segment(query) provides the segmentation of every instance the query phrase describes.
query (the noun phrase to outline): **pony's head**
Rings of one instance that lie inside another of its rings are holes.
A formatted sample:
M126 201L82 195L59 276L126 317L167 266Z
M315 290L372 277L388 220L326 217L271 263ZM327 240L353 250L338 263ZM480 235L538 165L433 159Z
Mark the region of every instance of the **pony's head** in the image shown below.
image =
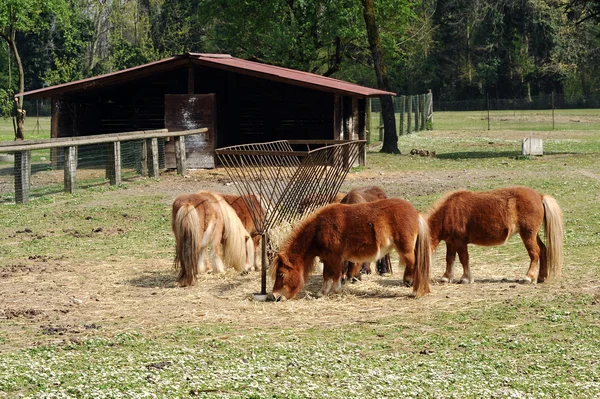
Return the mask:
M304 272L301 265L294 265L290 260L285 253L278 253L275 257L270 267L272 280L274 281L273 291L272 292L273 296L276 301L283 299L293 299L304 286Z

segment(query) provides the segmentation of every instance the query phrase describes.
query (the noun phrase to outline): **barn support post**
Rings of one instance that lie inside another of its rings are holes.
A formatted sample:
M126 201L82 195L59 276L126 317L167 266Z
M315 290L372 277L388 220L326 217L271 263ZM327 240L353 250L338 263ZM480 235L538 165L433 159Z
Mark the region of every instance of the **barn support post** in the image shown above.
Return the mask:
M340 95L336 94L334 97L334 111L333 130L334 128L333 135L333 139L338 140L342 139L342 101Z
M358 113L357 117L358 121L358 140L365 140L367 135L366 124L366 101L361 99L358 102ZM366 146L362 145L359 150L358 163L361 166L366 166Z
M111 185L117 185L121 184L121 146L119 141L109 144L109 149L107 167L107 172L109 180Z
M148 146L149 153L148 160L150 168L150 172L149 173L150 177L158 178L160 173L159 168L159 157L158 138L153 138L148 140L150 142Z
M26 150L14 153L14 168L15 190L15 203L27 204L29 200L30 182L31 174L31 151Z
M175 146L176 166L177 170L177 174L185 175L187 171L186 160L185 136L176 136L174 142Z
M371 98L367 98L366 101L366 139L367 143L371 143L371 132L372 128L371 124L372 122L371 117Z
M77 156L78 150L76 146L66 147L63 153L64 155L64 191L68 193L73 194L76 188L76 178L77 160Z
M147 140L141 140L140 150L139 165L139 169L140 175L144 177L148 176L148 145Z
M411 135L412 131L412 109L413 97L411 96L407 96L407 134Z

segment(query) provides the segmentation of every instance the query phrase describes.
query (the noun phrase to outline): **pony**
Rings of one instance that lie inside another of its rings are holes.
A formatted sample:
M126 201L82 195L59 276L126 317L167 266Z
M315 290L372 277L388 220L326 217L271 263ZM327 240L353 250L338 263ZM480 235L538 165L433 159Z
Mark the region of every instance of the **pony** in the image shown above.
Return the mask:
M367 187L361 187L352 189L341 199L340 203L345 204L355 204L369 202L387 198L387 196L383 189L377 186L371 186ZM352 281L360 280L362 273L370 274L371 272L370 263L364 263L360 264L346 261L344 261L342 269L343 278ZM391 263L389 253L384 258L377 260L377 269L380 274L391 272Z
M468 244L487 246L502 245L517 232L520 236L530 257L529 268L523 282L528 283L542 282L547 278L560 277L563 254L563 218L561 209L555 199L549 195L541 194L528 187L516 186L482 192L458 191L447 194L434 204L428 215L428 223L431 236L432 251L442 240L446 242L446 269L441 281L452 282L453 266L457 252L464 272L459 283L472 283L473 279L469 265ZM543 223L547 247L537 235Z
M214 271L220 273L224 272L224 265L232 266L239 272L250 270L249 262L254 256L254 247L249 234L232 207L218 194L205 191L201 191L196 193L179 195L172 204L172 228L176 241L176 253L174 261L174 268L180 267L177 279L181 286L195 285L198 272L203 273L207 270L206 261L206 252L208 247L213 248L210 252L212 264ZM221 243L223 247L224 257L221 256Z
M320 209L301 222L289 235L272 262L270 269L274 284L272 293L275 300L294 298L303 288L314 267L314 259L318 256L323 263L323 285L318 296L325 296L331 292L338 293L341 289L342 260L359 263L377 260L394 249L398 252L401 261L412 271L412 276L405 275L406 283L413 283L414 296L421 296L430 292L429 278L431 261L430 241L426 219L408 202L400 199L385 199L377 201L353 205L341 204L331 204Z
M252 239L254 247L254 258L253 265L255 271L259 269L258 262L258 250L261 237L258 232L251 214L255 213L260 217L264 217L264 212L257 197L254 195L242 196L219 193L220 196L233 208L240 220ZM248 206L246 202L250 202L250 210Z
M318 202L320 198L320 195L316 193L312 193L304 197L298 206L298 213L303 214L309 208L314 207L314 204ZM347 195L343 192L338 192L331 201L330 204L335 203L340 203L342 199Z

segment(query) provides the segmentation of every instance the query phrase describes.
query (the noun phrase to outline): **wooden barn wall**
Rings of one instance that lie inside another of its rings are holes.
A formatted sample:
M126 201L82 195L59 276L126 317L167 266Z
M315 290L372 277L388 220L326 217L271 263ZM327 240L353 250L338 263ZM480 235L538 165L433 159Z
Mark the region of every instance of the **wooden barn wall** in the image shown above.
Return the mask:
M164 128L164 97L166 93L172 94L187 93L187 68L183 67L173 70L159 73L110 86L89 90L81 94L61 98L59 108L59 133L60 137L71 136L83 136L97 134L143 130L160 129Z
M256 142L261 142L284 139L333 139L333 94L313 90L226 71L207 68L197 67L195 77L195 93L216 93L217 125L217 147Z

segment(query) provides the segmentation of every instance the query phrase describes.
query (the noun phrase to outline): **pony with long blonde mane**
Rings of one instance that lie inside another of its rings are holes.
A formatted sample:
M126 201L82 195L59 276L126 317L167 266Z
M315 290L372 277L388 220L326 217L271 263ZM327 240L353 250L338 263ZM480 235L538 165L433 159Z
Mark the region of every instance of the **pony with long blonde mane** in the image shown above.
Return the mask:
M435 203L428 215L428 221L433 251L441 241L446 241L446 269L442 278L442 282L451 282L453 275L453 265L457 253L463 268L463 274L459 282L464 283L472 283L473 279L469 264L468 244L487 246L494 246L503 244L515 234L519 233L530 258L529 268L523 282L541 282L548 278L558 278L561 273L563 258L563 218L561 209L555 199L549 195L539 193L528 187L515 186L482 192L460 191L450 193ZM543 243L538 234L543 223L547 246Z
M352 205L334 204L323 207L311 215L295 228L280 249L271 265L272 280L274 281L273 295L276 300L294 298L303 288L314 268L314 259L318 256L323 263L323 286L318 294L322 296L341 291L342 260L347 260L358 263L375 261L394 249L398 252L401 261L414 272L407 279L406 284L413 284L413 290L416 296L424 295L430 292L429 274L431 261L430 242L426 220L409 202L399 199L384 199L377 201Z
M203 191L192 194L182 194L175 199L172 206L172 228L176 241L176 253L173 265L180 270L177 279L181 286L195 285L199 273L203 273L207 271L206 256L207 249L211 246L211 262L213 271L220 273L224 272L225 266L230 266L239 272L251 270L250 262L254 257L254 246L247 231L234 210L219 194ZM221 244L224 249L221 253Z
M259 270L258 260L259 246L261 237L258 232L252 216L254 214L259 217L264 217L264 212L257 197L254 195L242 196L219 193L234 210L245 228L250 235L252 239L254 247L254 258L252 263L254 267L254 270ZM247 203L251 204L249 208Z

